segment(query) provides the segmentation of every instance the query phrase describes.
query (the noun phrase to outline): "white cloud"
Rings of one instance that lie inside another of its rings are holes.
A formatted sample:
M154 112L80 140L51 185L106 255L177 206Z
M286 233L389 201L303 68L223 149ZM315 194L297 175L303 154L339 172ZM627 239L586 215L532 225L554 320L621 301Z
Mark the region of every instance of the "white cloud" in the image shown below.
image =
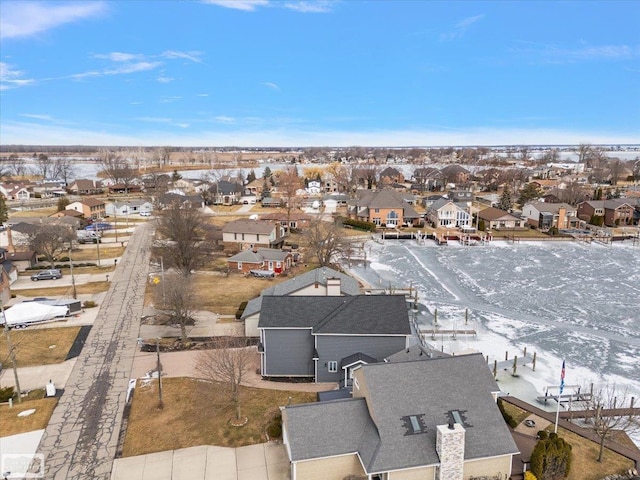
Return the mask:
M523 48L512 48L511 52L521 57L544 63L558 64L573 63L581 61L610 60L623 60L635 58L640 56L640 46L618 45L593 45L581 46L573 48L569 47L562 47L551 44L545 44L533 42L521 42L527 45Z
M110 60L116 62L130 62L136 60L140 60L144 59L144 55L119 52L112 52L105 54L94 54L93 56L94 58Z
M0 62L0 91L17 88L28 85L34 84L36 80L25 78L23 78L25 74L23 71L14 69L13 66L4 62Z
M129 103L131 105L140 105L144 103L140 101L134 101Z
M33 119L47 121L52 121L55 119L51 116L46 114L20 114L20 116Z
M236 122L236 120L234 117L224 116L216 116L215 119L215 121L219 123L232 124Z
M184 146L222 146L237 145L249 147L280 146L284 147L365 145L370 146L456 146L536 144L578 144L582 143L603 144L637 144L637 134L543 129L506 129L472 128L452 130L388 130L354 131L306 130L284 128L278 129L240 130L217 129L209 130L185 131L185 123L162 118L147 117L146 122L157 125L158 130L119 130L111 131L102 127L95 130L71 128L59 125L47 125L31 122L3 122L0 126L5 144L32 144L37 137L39 144L52 145L67 145L71 138L75 144L92 145L153 146L163 145ZM178 126L181 130L171 129Z
M262 84L272 89L277 90L278 90L279 92L280 88L277 84L270 82L265 82Z
M201 58L202 52L195 51L185 52L169 50L164 52L159 56L170 59L186 59L198 63L202 63Z
M331 11L333 6L337 0L310 0L288 1L250 0L203 0L205 3L222 7L246 11L255 11L261 7L266 7L283 8L303 13L326 13Z
M174 79L174 78L162 75L158 77L157 80L160 83L169 83L175 80Z
M479 21L485 17L484 13L479 15L477 15L465 18L457 23L451 31L444 33L440 35L440 41L451 41L457 39L462 38L470 26Z
M173 103L183 98L180 96L165 96L160 98L160 103Z
M102 72L106 75L116 75L133 73L152 70L162 65L162 62L151 62L144 61L136 63L127 64L110 69L107 69Z
M139 117L135 118L135 120L143 122L158 123L169 123L173 120L171 118L163 117L150 117L142 116L144 117Z
M207 93L201 93L196 95L199 97L207 97L210 95Z
M189 128L190 124L188 123L174 123L173 125L177 126L184 129Z
M288 2L284 3L284 8L292 10L303 13L327 13L331 11L333 2L320 0L314 1L310 1L306 1Z
M86 2L71 2L60 4L49 2L40 2L4 1L2 5L2 15L0 19L0 38L12 38L27 37L38 34L65 24L75 22L87 18L97 17L106 12L107 6L105 2L98 1Z
M260 7L269 5L269 0L204 0L204 3L215 5L227 8L236 9L246 11L253 11Z

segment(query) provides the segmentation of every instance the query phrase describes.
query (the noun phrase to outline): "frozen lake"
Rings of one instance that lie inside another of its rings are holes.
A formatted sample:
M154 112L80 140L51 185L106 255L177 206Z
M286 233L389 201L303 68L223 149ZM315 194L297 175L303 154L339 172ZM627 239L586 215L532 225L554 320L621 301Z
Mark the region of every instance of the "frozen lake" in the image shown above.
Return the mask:
M419 301L424 307L418 316L419 324L433 329L433 311L438 308L438 323L441 328L478 328L478 338L452 340L446 337L431 342L436 348L453 353L470 348L480 350L492 360L502 361L508 349L511 358L525 347L538 355L541 374L529 379L541 395L545 386L557 384L562 358L567 360L567 383L612 382L628 387L636 399L640 393L640 247L628 243L609 247L565 242L528 242L515 245L499 242L486 246L463 247L450 245L443 247L417 245L414 241L387 241L382 245L370 242L372 263L367 267L356 267L351 270L374 287L418 287ZM469 325L464 326L465 308L469 309Z

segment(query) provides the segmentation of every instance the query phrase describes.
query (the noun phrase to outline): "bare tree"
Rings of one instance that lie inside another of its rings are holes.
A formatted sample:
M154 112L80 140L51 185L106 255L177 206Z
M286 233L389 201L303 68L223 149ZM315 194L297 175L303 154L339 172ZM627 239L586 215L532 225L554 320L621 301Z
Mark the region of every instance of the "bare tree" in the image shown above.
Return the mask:
M193 271L202 266L208 261L208 253L210 249L210 243L206 238L206 219L200 211L194 208L188 208L178 201L174 201L159 217L157 231L169 241L164 241L161 250L163 257L169 267L173 267L185 277L189 276Z
M65 251L69 248L70 244L75 238L75 233L72 228L66 225L54 224L39 225L32 233L26 235L24 245L38 254L45 256L53 269L55 262L56 256Z
M247 343L240 338L234 338L234 343L230 337L214 337L213 349L204 351L197 356L196 370L199 376L211 382L212 386L220 382L227 388L225 392L234 408L236 421L241 418L240 386L249 371L254 353L254 347L237 347L238 343Z
M55 178L62 180L65 184L65 186L68 186L70 181L75 177L76 171L76 165L71 159L64 157L66 158L60 158L55 161L55 171L56 173Z
M186 277L177 273L165 275L164 279L165 285L160 289L155 290L157 299L162 291L162 296L163 308L171 314L173 322L179 325L181 330L181 341L184 345L187 341L187 336L186 327L193 323L193 316L196 310L196 298L193 286L190 277Z
M341 229L342 226L340 222L331 222L323 221L321 215L317 215L310 223L304 234L305 242L308 251L311 256L315 256L321 266L327 266L343 251L345 243L344 239L344 235Z
M27 169L26 168L24 159L20 158L15 154L11 154L7 162L9 173L14 176L19 177L23 177L26 173Z
M131 165L127 159L108 149L101 149L99 152L99 160L103 171L114 183L121 184L124 186L126 193L132 184L138 173Z
M278 189L281 193L282 198L286 201L285 205L287 216L287 233L290 229L291 212L299 207L299 198L297 195L297 191L303 187L303 182L295 166L287 167L284 171L279 172Z
M554 189L553 192L559 200L560 202L564 202L572 205L576 205L582 201L584 201L589 193L582 184L578 183L575 179L566 183L566 187L563 189Z
M44 154L39 154L35 161L33 169L35 175L40 176L44 180L50 177L54 169L54 161Z
M611 185L616 186L622 174L625 169L624 163L618 158L613 158L609 160L608 169L609 174L611 182Z
M612 384L608 383L595 390L586 406L587 414L586 421L589 427L598 437L600 441L599 451L597 461L602 462L605 441L612 436L615 431L624 431L628 434L637 432L640 428L640 417L633 408L633 397L630 398L629 393L627 389L618 387L615 383Z

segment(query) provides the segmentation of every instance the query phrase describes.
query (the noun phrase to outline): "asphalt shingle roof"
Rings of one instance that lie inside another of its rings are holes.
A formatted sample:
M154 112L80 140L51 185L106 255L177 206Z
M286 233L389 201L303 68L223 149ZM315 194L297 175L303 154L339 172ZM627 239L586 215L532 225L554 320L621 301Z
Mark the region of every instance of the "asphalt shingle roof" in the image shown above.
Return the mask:
M436 450L436 426L449 423L449 411L458 410L465 421L465 461L518 453L518 450L491 394L499 389L482 354L469 355L437 358L426 361L370 364L362 366L358 374L364 384L361 390L354 389L354 395L367 391L366 404L363 411L362 399L286 407L283 413L293 461L352 453L357 442L357 452L368 474L438 464L440 460ZM420 415L427 430L423 433L408 435L404 419L411 415Z
M227 259L227 261L234 262L256 263L260 264L264 261L284 261L289 254L291 253L276 249L259 248L255 253L253 250L245 250Z
M314 334L386 335L410 335L411 333L405 297L401 295L359 295L355 296L283 296L263 296L262 306L258 328L312 328Z
M223 226L222 233L235 233L258 234L269 234L274 231L275 227L273 223L260 221L261 220L240 219L229 222Z

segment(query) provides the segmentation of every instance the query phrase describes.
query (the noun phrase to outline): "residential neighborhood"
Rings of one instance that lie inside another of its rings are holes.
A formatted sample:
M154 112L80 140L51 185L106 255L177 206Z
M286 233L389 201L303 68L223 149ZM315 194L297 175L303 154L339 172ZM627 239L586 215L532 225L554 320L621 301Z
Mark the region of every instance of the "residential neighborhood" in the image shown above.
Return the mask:
M588 412L590 397L574 392L565 399L552 389L533 397L522 377L535 375L535 354L520 351L500 359L487 349L486 329L477 313L470 322L466 311L479 306L460 293L465 281L453 287L441 268L420 261L424 252L465 252L476 260L493 251L491 244L519 246L536 241L555 255L558 243L588 249L624 247L627 256L640 251L638 178L633 174L616 184L570 180L591 170L541 164L473 167L463 162L463 152L422 151L413 159L397 151L380 164L346 151L331 152L331 163L298 153L296 162L257 164L196 180L180 168L183 152L174 152L176 161L164 171L108 181L77 179L67 184L50 179L4 177L1 186L4 216L0 239L0 290L8 334L0 379L11 391L11 404L2 404L0 412L12 425L6 443L29 437L13 420L20 405L51 405L28 448L43 455L52 478L72 478L75 466L66 464L53 446L65 441L81 455L105 459L112 480L155 477L156 468L176 477L205 478L208 455L229 471L229 478L252 478L247 465L276 480L433 478L438 479L522 479L535 465L534 448L541 435L529 423L554 430L554 408L567 409L569 400ZM637 466L639 452L606 437L606 454L615 459L596 471L610 473ZM464 318L453 319L425 278L413 280L417 268L423 268L443 290L459 295L458 306L465 307ZM584 442L595 442L591 429L560 417L559 427ZM411 253L415 261L397 272L394 258L380 261L397 246ZM108 405L117 415L87 414L73 402L78 397L99 411ZM54 341L69 352L56 360L47 359L54 334L69 336ZM172 426L172 433L139 434L151 428L155 418ZM118 430L120 441L101 437L90 447L92 431ZM70 415L85 426L80 432L51 419ZM192 379L217 386L215 395L189 383ZM220 423L221 435L209 432L211 418ZM174 463L180 455L195 455L193 463ZM184 409L200 404L198 412L185 416ZM31 400L29 391L43 391L41 399ZM191 415L198 426L182 424ZM131 467L142 474L130 478Z

